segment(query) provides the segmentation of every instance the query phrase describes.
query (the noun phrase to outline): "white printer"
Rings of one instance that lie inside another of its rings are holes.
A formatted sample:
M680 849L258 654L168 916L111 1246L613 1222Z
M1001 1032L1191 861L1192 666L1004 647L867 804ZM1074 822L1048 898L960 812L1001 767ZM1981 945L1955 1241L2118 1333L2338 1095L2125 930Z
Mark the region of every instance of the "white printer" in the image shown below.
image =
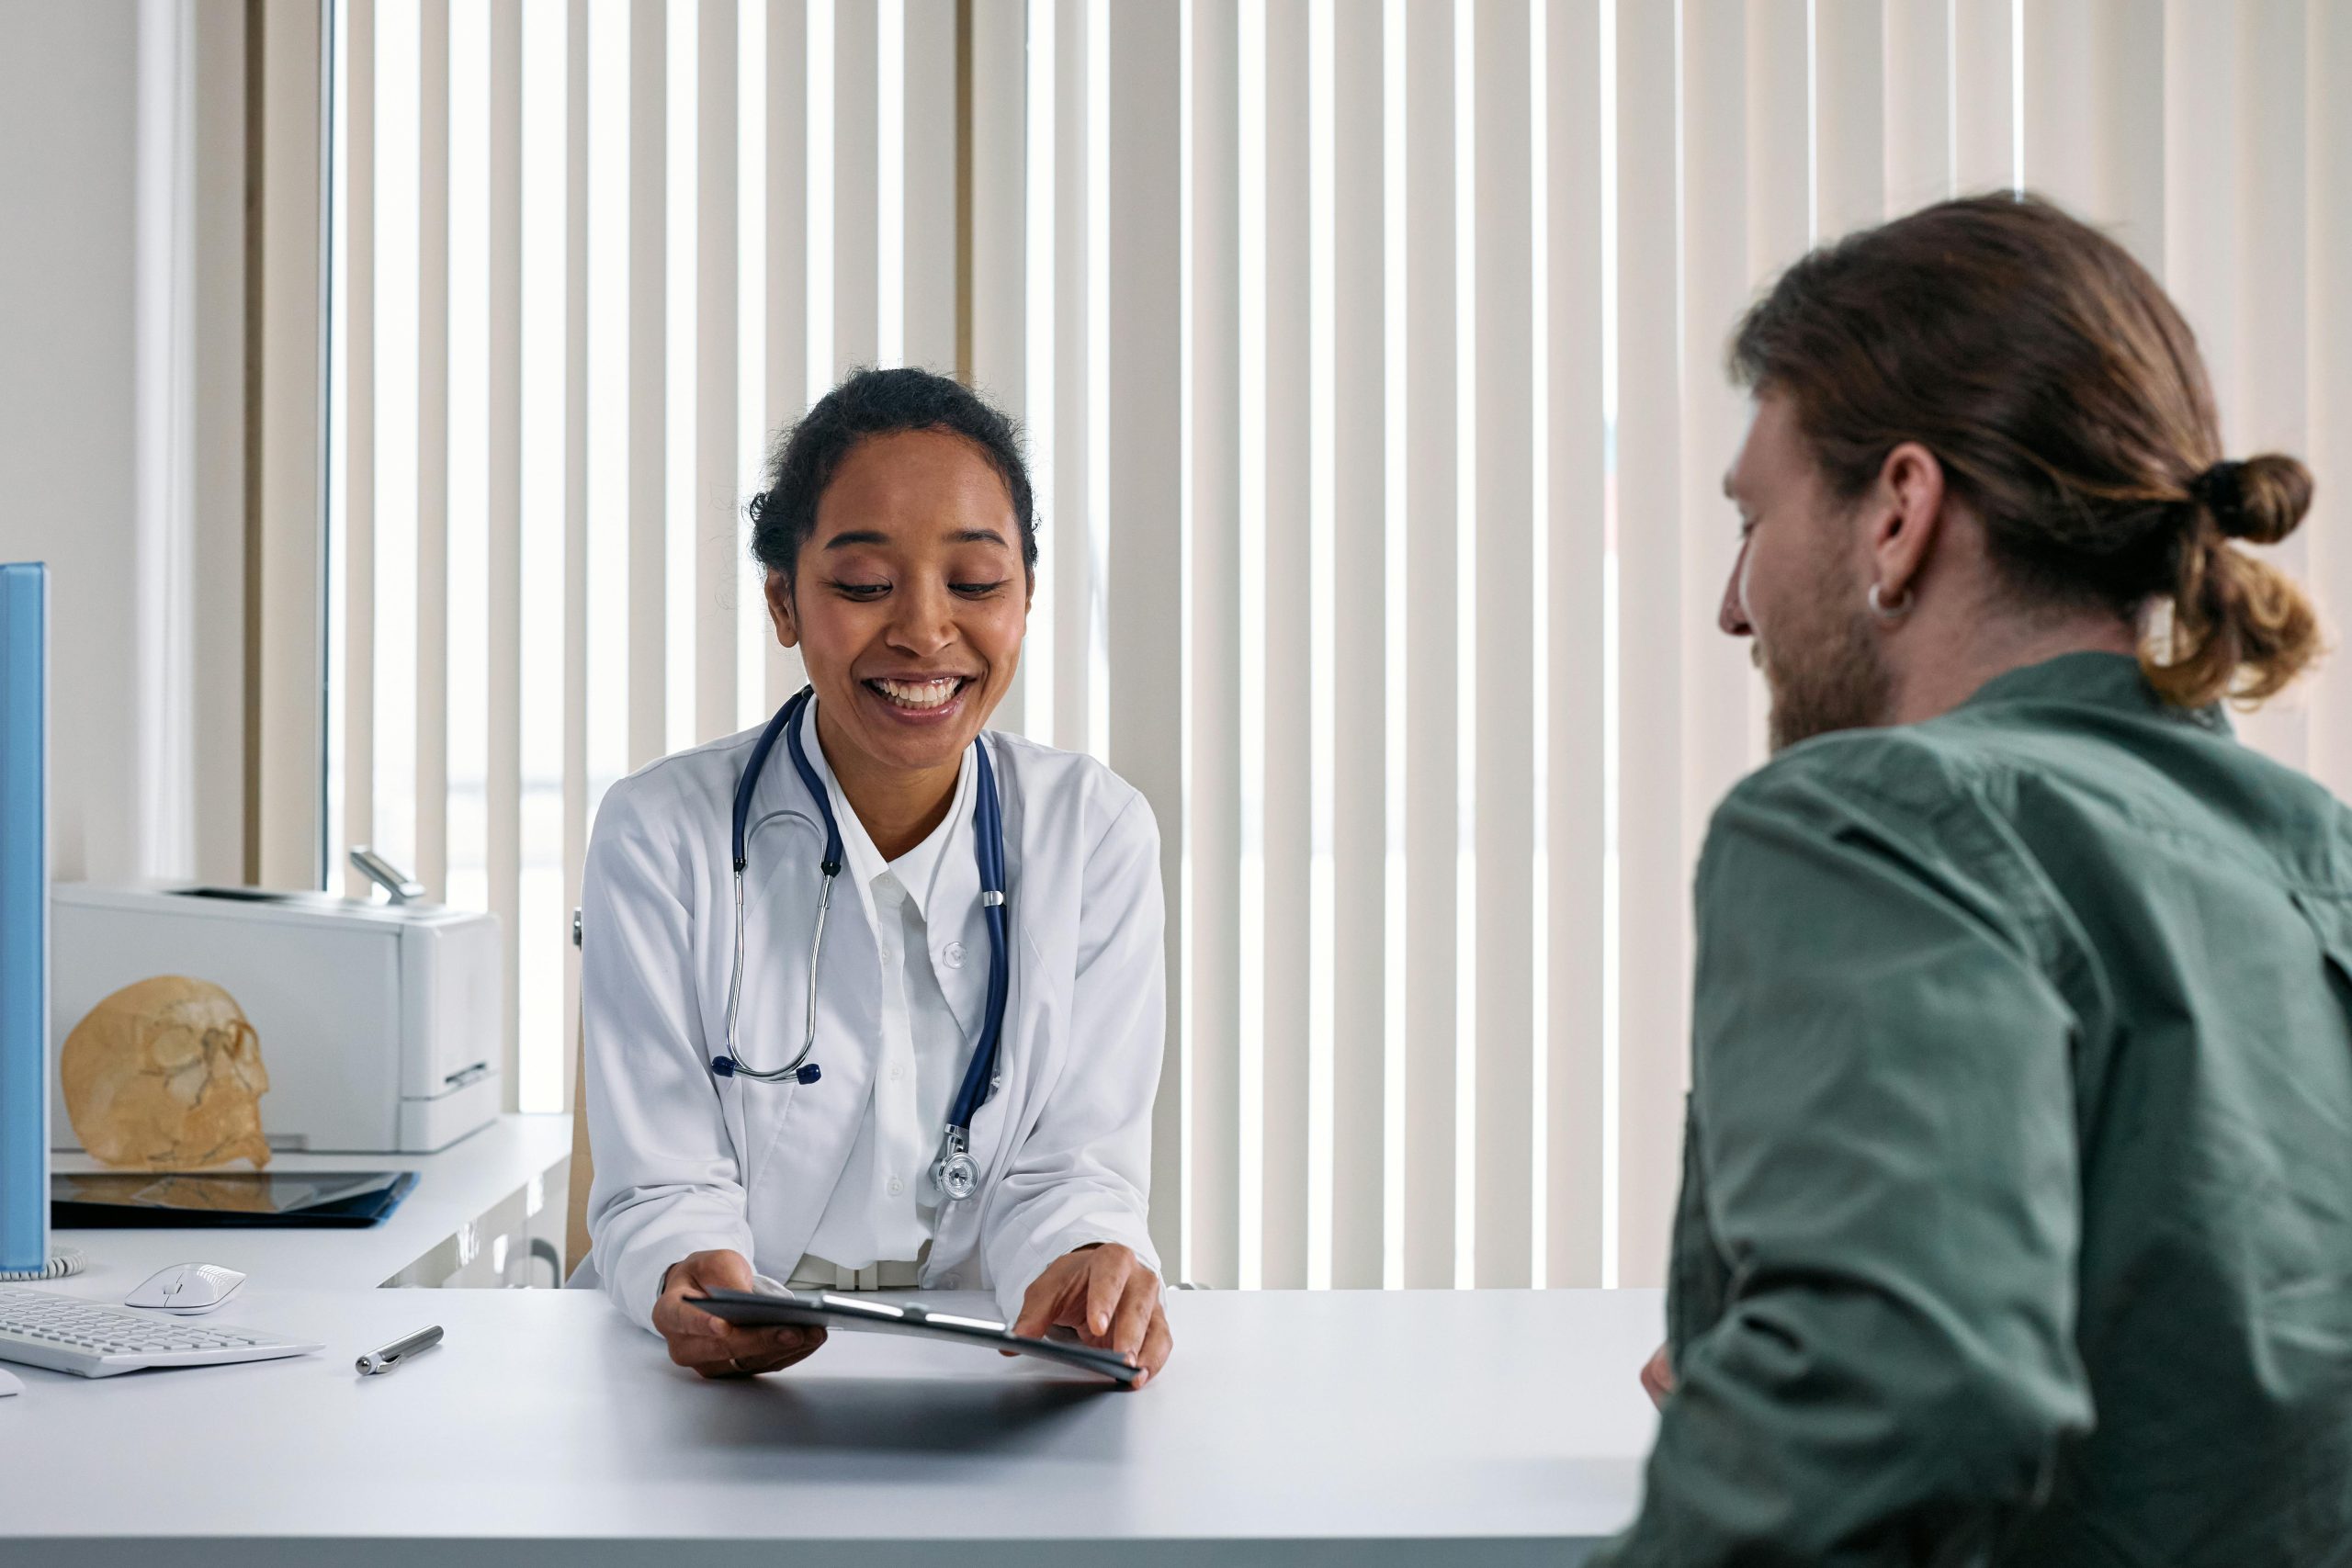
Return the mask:
M262 1125L273 1150L416 1154L440 1150L500 1113L504 1005L502 942L495 916L422 902L371 903L328 895L153 883L137 886L60 885L52 892L52 1050L62 1052L65 1038L95 1005L124 986L163 974L209 980L233 997L255 1032L270 1087L261 1101ZM74 1146L62 1095L53 1090L52 1126L59 1146Z

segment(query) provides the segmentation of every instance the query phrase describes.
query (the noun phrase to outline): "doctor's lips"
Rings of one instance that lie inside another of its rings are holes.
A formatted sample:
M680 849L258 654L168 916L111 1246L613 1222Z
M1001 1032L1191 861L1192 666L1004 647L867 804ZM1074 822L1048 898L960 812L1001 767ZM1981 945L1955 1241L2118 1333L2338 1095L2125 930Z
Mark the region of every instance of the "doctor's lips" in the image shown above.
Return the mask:
M944 675L911 679L891 678L867 678L861 682L895 707L910 712L925 712L944 707L960 694L964 687L977 678L960 675Z

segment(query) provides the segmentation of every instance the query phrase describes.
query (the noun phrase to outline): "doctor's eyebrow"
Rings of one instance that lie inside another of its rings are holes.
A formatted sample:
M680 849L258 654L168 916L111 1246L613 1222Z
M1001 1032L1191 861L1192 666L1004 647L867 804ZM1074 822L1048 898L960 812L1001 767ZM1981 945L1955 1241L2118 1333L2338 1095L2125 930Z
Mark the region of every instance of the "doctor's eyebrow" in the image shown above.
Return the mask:
M849 530L837 535L826 542L822 548L830 550L856 546L888 546L894 542L889 536L875 530ZM1003 535L989 529L964 529L946 536L949 543L990 543L1009 548Z

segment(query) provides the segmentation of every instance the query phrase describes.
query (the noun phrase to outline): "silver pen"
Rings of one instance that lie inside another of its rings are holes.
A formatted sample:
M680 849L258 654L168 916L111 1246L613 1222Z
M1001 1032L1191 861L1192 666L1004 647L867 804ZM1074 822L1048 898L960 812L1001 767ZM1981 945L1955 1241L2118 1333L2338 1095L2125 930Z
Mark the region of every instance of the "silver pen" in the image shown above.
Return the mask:
M390 1371L411 1356L439 1343L443 1337L443 1328L436 1325L424 1328L358 1358L356 1363L356 1371L363 1375L374 1375Z

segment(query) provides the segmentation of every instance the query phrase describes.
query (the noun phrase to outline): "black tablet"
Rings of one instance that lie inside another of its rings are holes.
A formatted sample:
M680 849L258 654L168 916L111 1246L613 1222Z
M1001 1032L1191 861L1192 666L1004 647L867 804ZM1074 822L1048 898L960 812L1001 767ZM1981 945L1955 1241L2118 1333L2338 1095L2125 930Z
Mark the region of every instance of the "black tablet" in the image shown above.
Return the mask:
M51 1173L51 1225L66 1228L226 1227L364 1227L382 1222L418 1182L414 1171L234 1172L189 1173L107 1171Z
M955 1340L996 1350L1011 1350L1104 1377L1123 1385L1132 1385L1141 1373L1118 1352L1088 1347L1071 1340L1015 1336L999 1321L928 1308L918 1303L868 1300L856 1295L824 1292L791 1292L769 1294L714 1289L703 1296L684 1297L687 1303L732 1324L747 1326L817 1326L831 1331L869 1332Z

